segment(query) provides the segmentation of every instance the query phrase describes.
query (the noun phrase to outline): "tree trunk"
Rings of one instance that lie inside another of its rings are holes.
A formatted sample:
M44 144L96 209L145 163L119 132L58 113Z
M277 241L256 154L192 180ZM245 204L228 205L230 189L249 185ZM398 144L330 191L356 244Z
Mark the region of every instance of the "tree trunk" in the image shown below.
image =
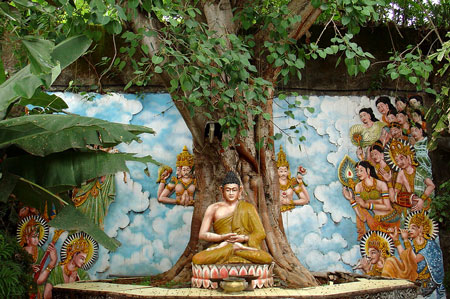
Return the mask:
M193 143L195 175L197 182L190 240L185 250L175 265L168 271L160 275L163 281L172 280L189 281L191 276L191 259L194 254L206 248L208 244L198 239L198 235L204 213L209 205L221 200L219 186L227 171L232 170L239 174L244 186L244 199L256 206L266 232L266 239L262 247L271 254L276 265L274 271L278 277L292 287L304 287L317 285L315 278L298 260L290 246L284 231L280 210L278 177L275 165L274 145L269 137L273 135L273 123L263 120L262 115L254 116L248 111L246 123L242 126L247 132L247 137L235 138L233 146L223 149L220 141L216 138L211 142L205 136L205 131L208 120L204 114L209 111L202 107L195 107L195 117L192 116L185 102L178 100L173 101L193 136ZM239 29L239 21L233 22L233 9L240 10L243 3L225 1L206 1L198 5L210 29L227 40L230 33L236 34ZM290 38L299 39L309 28L321 11L312 7L309 0L296 0L289 5L290 12L302 16L301 22L292 26ZM139 16L132 20L134 30L161 26L154 17L137 12ZM275 85L280 69L264 61L264 67L260 68L261 76ZM272 115L272 104L275 90L271 89L263 111ZM256 44L263 44L268 35L267 28L254 35ZM146 39L141 42L151 49L159 49L159 44L156 39ZM168 89L170 86L170 76L165 72L159 75ZM213 114L214 119L221 119L223 113L216 110ZM179 99L186 95L172 94L172 99ZM258 150L256 146L262 139L264 143ZM226 83L226 75L222 74Z
M209 205L221 200L221 195L219 191L219 186L227 171L232 170L239 174L244 187L243 199L256 206L266 232L266 239L262 247L271 254L275 263L274 273L291 287L304 287L317 285L315 278L300 262L292 250L284 232L279 201L279 189L275 162L274 145L268 137L273 135L273 128L271 123L263 120L259 115L255 120L256 125L250 126L251 121L248 122L249 130L249 136L237 141L235 146L223 149L219 140L215 138L211 144L206 136L200 140L194 137L194 148L195 174L197 181L196 194L192 222L190 240L183 253L175 265L168 271L162 274L162 280L190 281L191 275L191 259L194 254L207 248L209 244L198 239L198 235L204 212ZM199 137L204 130L199 123L190 128L194 136ZM176 105L184 118L189 118L186 122L192 124L193 120L181 105ZM264 146L258 151L254 145L264 136ZM271 113L272 102L268 100L266 109Z

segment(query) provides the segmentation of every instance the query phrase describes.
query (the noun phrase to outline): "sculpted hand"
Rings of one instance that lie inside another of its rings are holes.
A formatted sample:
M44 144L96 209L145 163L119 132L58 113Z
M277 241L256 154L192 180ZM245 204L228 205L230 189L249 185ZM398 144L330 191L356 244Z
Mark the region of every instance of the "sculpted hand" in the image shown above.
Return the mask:
M399 233L397 227L392 228L388 229L390 237L394 240L392 241L398 241L399 239Z
M352 201L352 196L351 192L348 187L345 187L345 185L342 189L342 193L345 198L350 201Z
M40 269L39 265L35 264L32 265L33 273L34 273L38 272Z
M228 234L224 234L222 235L222 239L223 241L232 242L229 240L232 240L230 239L237 235L236 233L229 233Z
M385 181L390 182L392 178L392 173L391 171L387 172L382 168L380 168L379 172Z
M358 147L356 151L356 154L358 158L360 161L365 160L364 153L363 149L360 147Z
M49 253L50 261L49 265L53 267L56 265L57 261L57 252L56 248L55 248L53 243L50 243L48 246L47 250Z
M424 204L424 200L421 198L416 196L413 198L413 202L417 202L416 203L411 209L413 212L416 211L421 211L423 208Z
M400 232L403 240L407 240L409 235L408 230L406 229L400 229Z
M241 243L245 243L247 239L246 235L237 235L230 237L228 240L228 242L237 243L235 242Z

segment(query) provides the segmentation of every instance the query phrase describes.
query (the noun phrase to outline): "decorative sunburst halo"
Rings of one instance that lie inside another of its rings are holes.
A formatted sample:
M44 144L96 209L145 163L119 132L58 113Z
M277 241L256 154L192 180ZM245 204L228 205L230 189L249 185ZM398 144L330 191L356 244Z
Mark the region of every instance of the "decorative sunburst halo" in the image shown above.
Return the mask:
M23 244L23 241L25 230L32 222L36 223L33 225L38 226L39 237L39 241L38 246L40 247L44 245L48 238L49 234L49 226L47 222L43 217L36 215L32 215L24 218L19 222L16 235L17 235L17 240L19 244Z
M380 247L384 247L389 255L392 256L394 255L395 247L394 243L391 237L386 233L379 231L369 231L364 234L360 241L360 252L362 257L368 257L369 253L369 245L370 243L374 244L378 244L377 249L381 251Z
M89 235L84 232L78 232L68 236L63 243L61 250L60 256L61 258L61 262L64 262L68 256L67 249L69 245L72 245L77 242L82 238L88 242L89 246L88 251L84 265L82 267L83 270L88 270L96 261L98 257L98 243Z
M342 185L349 187L353 189L359 181L358 177L356 175L356 167L355 169L356 162L353 160L347 155L345 155L343 159L340 163L338 169L338 178Z
M396 161L395 158L398 153L401 153L407 156L411 156L412 163L414 163L415 154L415 150L413 146L409 142L405 140L396 139L394 138L388 142L384 148L383 155L384 153L384 159L391 169L397 172L401 170Z
M438 224L433 219L429 217L428 212L422 211L416 211L408 214L408 215L405 222L405 226L409 229L411 224L419 224L423 226L423 232L424 238L430 240L434 240L438 235L439 230L438 228Z

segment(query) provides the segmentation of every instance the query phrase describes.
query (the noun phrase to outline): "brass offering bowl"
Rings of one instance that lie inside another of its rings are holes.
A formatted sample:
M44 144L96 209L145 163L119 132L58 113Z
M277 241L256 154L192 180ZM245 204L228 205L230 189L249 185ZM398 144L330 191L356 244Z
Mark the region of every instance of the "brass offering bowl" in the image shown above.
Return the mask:
M223 279L220 283L221 288L226 292L228 293L233 292L240 292L247 288L248 284L245 280L244 278L238 277L228 277Z

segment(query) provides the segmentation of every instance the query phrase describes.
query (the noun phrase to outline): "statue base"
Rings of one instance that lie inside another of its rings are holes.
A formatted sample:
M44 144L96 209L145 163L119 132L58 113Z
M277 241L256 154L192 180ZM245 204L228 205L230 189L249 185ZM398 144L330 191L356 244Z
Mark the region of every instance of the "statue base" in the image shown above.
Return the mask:
M191 286L195 288L200 288L217 289L219 285L220 280L231 276L244 278L253 275L257 277L251 281L251 288L253 289L273 286L273 273L274 263L269 264L218 264L204 265L192 264L192 271Z

